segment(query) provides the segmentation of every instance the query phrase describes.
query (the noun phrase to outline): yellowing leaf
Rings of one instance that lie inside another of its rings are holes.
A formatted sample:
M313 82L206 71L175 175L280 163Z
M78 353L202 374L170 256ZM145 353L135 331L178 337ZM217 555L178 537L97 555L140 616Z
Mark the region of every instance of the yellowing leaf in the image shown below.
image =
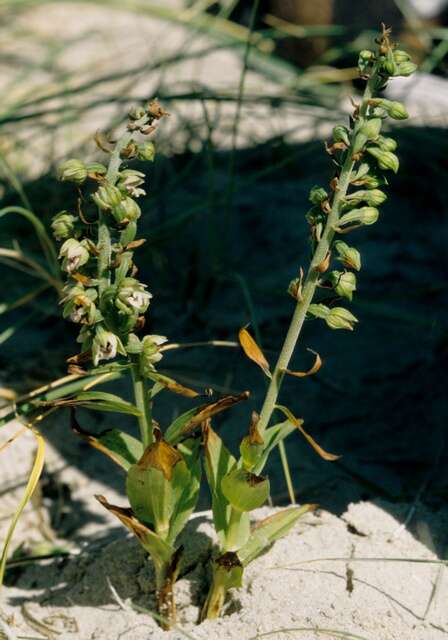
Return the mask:
M307 350L315 355L315 361L312 367L308 371L304 372L297 371L297 372L286 369L283 371L287 374L292 376L301 378L310 376L318 372L322 366L322 361L320 355L316 352L310 349Z
M244 326L238 334L240 344L247 357L256 363L263 371L267 377L272 378L269 365L263 353L252 336Z
M169 390L183 396L192 398L201 395L196 391L179 383L175 380L164 375L155 372L148 375L154 381L159 383Z
M36 430L31 430L37 441L37 449L34 461L24 493L17 507L6 535L0 559L0 587L2 586L9 547L18 521L25 507L33 494L35 490L43 469L45 452L45 442L42 436Z
M274 406L283 413L287 417L289 421L297 427L301 433L316 452L319 456L325 460L330 461L334 461L340 458L340 456L332 454L326 451L307 433L303 427L303 420L297 419L287 407L280 405Z

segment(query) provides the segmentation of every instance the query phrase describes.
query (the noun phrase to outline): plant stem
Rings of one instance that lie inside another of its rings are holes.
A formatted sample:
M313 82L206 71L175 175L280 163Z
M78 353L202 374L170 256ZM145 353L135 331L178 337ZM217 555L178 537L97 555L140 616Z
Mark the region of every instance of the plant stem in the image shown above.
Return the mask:
M354 163L352 149L356 135L365 118L368 106L368 102L372 96L376 78L376 68L372 74L366 86L360 108L358 121L351 135L350 146L347 150L346 157L344 161L328 218L320 240L316 248L303 285L301 299L297 302L286 337L277 362L262 406L258 428L262 436L269 423L277 401L284 375L285 369L287 369L300 335L308 309L314 297L320 274L318 268L327 256L333 239L339 218L341 203L347 192L350 182L350 178Z
M167 630L171 629L176 622L176 607L173 590L174 578L172 574L170 563L162 562L154 562L156 583L156 588L157 608L160 618L160 622L162 629Z
M152 425L152 419L150 403L148 395L147 382L141 375L139 369L138 364L134 363L132 365L132 378L134 391L135 403L141 414L138 418L141 440L145 448L153 443L154 439Z

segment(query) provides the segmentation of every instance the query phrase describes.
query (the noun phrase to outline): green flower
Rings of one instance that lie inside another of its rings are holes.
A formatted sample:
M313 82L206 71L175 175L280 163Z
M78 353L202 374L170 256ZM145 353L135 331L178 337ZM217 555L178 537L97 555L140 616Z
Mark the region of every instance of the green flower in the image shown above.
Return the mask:
M73 182L77 184L82 184L86 180L88 173L86 166L82 161L75 159L69 159L61 164L58 168L57 172L59 180L64 181L68 181Z
M356 317L350 312L344 308L340 307L333 307L327 315L325 319L328 326L332 329L338 329L353 330L354 326L358 321Z
M122 223L135 221L139 218L141 214L141 210L139 206L133 199L129 197L125 197L120 203L120 204L112 208L112 214L118 223Z
M353 296L353 292L356 291L356 277L354 273L348 272L332 271L330 275L330 280L334 287L335 292L340 296L348 299L351 301Z
M64 303L63 314L63 318L69 318L72 322L89 325L94 324L97 318L97 310L94 302L97 297L97 291L92 288L85 290L81 285L77 285L68 289L67 294L61 303Z
M97 191L91 195L92 199L95 203L101 210L108 211L115 207L119 205L123 197L121 191L115 186L108 184L99 187Z
M59 257L63 258L62 265L63 270L70 274L74 272L88 261L90 256L89 252L85 245L87 245L85 241L80 242L74 238L70 238L64 242L60 250Z
M367 152L374 157L377 161L379 167L383 170L390 170L397 174L399 167L399 159L395 154L390 151L384 151L383 149L376 147L368 147Z
M132 278L125 278L121 284L118 291L117 300L121 303L139 314L145 313L149 305L152 294L146 291L146 285L144 285L138 281Z
M109 360L115 358L119 349L120 343L119 338L113 333L104 329L104 328L98 325L92 344L92 357L94 366L98 365L99 361L104 360Z
M168 341L165 336L155 335L146 335L142 341L142 350L140 356L140 369L143 376L146 376L154 370L154 365L161 360L162 356L160 352L160 346Z

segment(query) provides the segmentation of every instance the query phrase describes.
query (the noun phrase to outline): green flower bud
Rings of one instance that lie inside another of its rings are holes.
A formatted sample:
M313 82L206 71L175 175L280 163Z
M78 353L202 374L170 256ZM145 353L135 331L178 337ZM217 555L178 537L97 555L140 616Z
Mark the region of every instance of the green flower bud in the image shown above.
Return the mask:
M413 74L418 68L418 66L410 61L406 61L398 65L398 67L396 71L396 75L400 76L407 77Z
M145 108L141 106L135 106L130 109L129 114L128 114L130 119L135 120L139 120L145 116L146 112Z
M340 125L333 127L333 138L334 142L342 142L348 146L350 145L349 132L349 130L345 127L341 125Z
M369 225L373 224L377 221L379 214L378 210L374 207L369 207L369 206L352 210L348 213L344 214L339 221L340 225L344 225L350 223L357 223L365 225Z
M101 209L105 211L108 211L118 206L121 202L123 197L120 191L117 187L110 184L106 184L99 187L97 191L91 196L96 205Z
M61 164L58 168L58 179L61 181L66 181L73 182L77 184L82 184L86 180L87 176L87 170L86 166L82 161L75 159L69 159Z
M309 196L309 201L316 205L318 205L322 202L328 199L328 195L326 191L322 188L317 186L314 186L311 190Z
M387 198L385 193L378 189L371 189L367 190L360 190L346 197L346 200L349 205L357 205L362 202L366 202L369 206L378 206L382 204Z
M129 222L123 230L120 235L120 242L123 247L127 245L134 240L136 236L137 228L136 222Z
M397 143L393 138L387 137L379 136L379 138L375 141L378 146L382 149L386 151L391 151L391 152L395 151L397 147Z
M323 304L310 304L308 309L308 313L315 317L326 319L326 318L330 312L330 308Z
M375 140L378 136L380 132L382 124L382 119L374 117L366 121L360 129L360 133L364 134L368 140Z
M149 305L150 300L153 295L146 291L145 290L147 286L132 278L124 278L118 290L117 299L126 306L134 310L139 314L145 313Z
M162 359L162 355L160 352L160 346L168 341L165 336L155 335L146 335L142 341L142 348L140 356L140 371L145 378L149 374L154 371L154 365Z
M338 329L353 330L354 324L358 322L357 318L347 310L341 307L333 307L325 319L328 326L332 329Z
M399 166L399 161L397 156L393 153L389 151L385 151L379 148L375 147L367 147L367 152L373 156L377 161L379 167L383 170L391 170L395 173L397 173Z
M107 169L103 164L96 162L86 163L86 169L88 173L88 175L93 174L100 175L104 175L107 173Z
M403 104L397 101L392 101L384 99L376 99L372 102L378 107L385 110L388 115L394 119L399 120L407 119L409 117L407 112Z
M392 76L395 74L397 67L394 58L393 53L391 49L388 49L386 56L386 59L383 66L384 69L388 75Z
M358 60L358 68L361 75L364 74L370 65L374 60L375 57L373 52L368 50L362 50L359 55Z
M408 62L410 60L410 56L406 51L396 49L393 53L394 59L397 64L400 64L404 62Z
M141 210L139 206L133 199L129 197L125 197L120 203L119 205L112 208L112 214L117 222L121 223L133 221L137 220L141 214Z
M367 62L373 60L375 56L374 57L374 52L370 50L361 50L359 54L359 60L360 58L363 62Z
M361 131L356 134L353 145L352 150L353 154L356 154L363 150L368 140L367 136L363 133Z
M354 273L348 272L332 271L330 274L330 280L334 287L335 292L340 296L348 299L351 301L353 296L353 292L356 291L356 277Z
M374 175L369 175L364 177L360 183L368 189L375 189L380 186L387 183L384 178Z
M334 243L334 247L338 254L338 260L340 260L345 267L354 269L359 272L361 268L361 258L360 254L358 250L348 245L344 242L339 240Z
M63 258L62 267L63 270L70 274L76 271L81 266L85 264L89 259L90 255L85 241L79 242L73 238L68 238L63 244L60 250L59 257Z
M387 108L388 115L394 119L399 120L407 119L409 116L403 104L397 101L392 101Z
M145 142L147 143L137 144L137 158L142 161L150 161L150 162L154 161L155 153L155 148L153 142Z
M140 354L142 351L142 344L138 337L134 333L130 333L127 340L126 344L125 349L128 354Z
M246 512L251 511L262 506L269 496L270 488L269 480L267 478L253 474L243 469L235 469L229 472L221 481L221 489L225 497L236 511Z
M94 366L97 366L100 360L108 360L116 357L119 346L119 339L114 333L105 330L101 325L97 327L94 339L92 345L92 357Z
M76 222L76 217L64 210L55 215L52 220L51 227L53 231L53 234L56 240L62 240L67 238L73 235L75 222Z

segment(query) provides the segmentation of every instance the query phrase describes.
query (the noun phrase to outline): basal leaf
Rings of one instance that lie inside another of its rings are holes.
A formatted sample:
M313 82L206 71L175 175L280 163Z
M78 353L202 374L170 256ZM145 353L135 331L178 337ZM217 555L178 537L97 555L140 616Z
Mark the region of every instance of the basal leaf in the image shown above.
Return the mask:
M278 539L286 535L295 524L304 514L314 510L317 505L308 504L297 508L295 507L280 511L257 523L253 528L249 539L242 549L239 550L238 555L244 567L265 551Z

